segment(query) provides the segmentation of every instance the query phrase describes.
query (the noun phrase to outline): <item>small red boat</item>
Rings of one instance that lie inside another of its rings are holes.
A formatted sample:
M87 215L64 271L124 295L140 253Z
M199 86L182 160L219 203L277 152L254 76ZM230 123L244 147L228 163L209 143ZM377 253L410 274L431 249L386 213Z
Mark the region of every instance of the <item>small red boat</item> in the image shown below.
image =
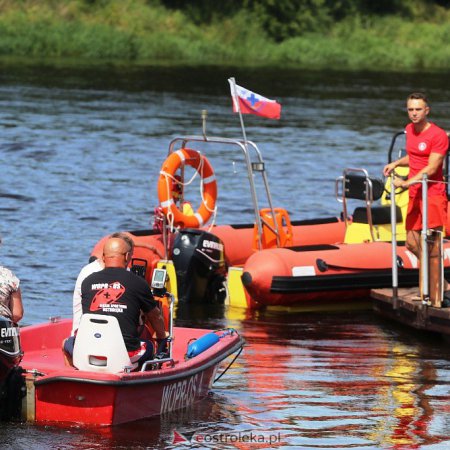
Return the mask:
M71 320L65 319L21 328L21 342L24 355L21 366L26 372L27 397L25 414L28 420L41 423L78 424L101 426L115 425L165 413L188 406L206 396L216 377L220 363L228 357L242 349L243 340L234 330L230 329L213 332L206 330L174 327L173 331L174 337L171 358L164 360L154 360L146 363L143 371L130 371L130 367L118 373L110 373L103 371L101 366L87 370L79 370L65 365L60 343L71 333ZM192 347L192 343L199 345L196 349ZM115 346L112 351L118 352Z

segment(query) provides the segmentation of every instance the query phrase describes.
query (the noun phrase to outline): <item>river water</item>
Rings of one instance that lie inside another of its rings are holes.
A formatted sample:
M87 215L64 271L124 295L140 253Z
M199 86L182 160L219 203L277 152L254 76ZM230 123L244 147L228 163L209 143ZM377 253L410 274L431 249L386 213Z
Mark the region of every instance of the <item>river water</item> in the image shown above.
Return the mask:
M291 71L191 68L38 67L12 67L4 65L0 67L0 165L0 233L3 238L0 261L20 276L25 309L24 325L45 321L50 316L71 316L71 295L76 277L97 239L113 231L150 228L156 200L156 181L172 137L202 133L200 110L208 110L207 134L241 139L239 119L232 112L227 77L234 76L241 85L282 103L282 120L274 121L252 116L244 116L248 138L256 143L264 156L274 204L287 208L293 220L340 214L340 207L334 196L334 181L345 167L365 167L372 176L380 176L392 135L406 124L404 100L411 91L426 89L432 101L432 119L450 131L450 94L447 75L357 74ZM177 311L176 325L212 328L232 326L242 333L248 344L238 361L214 386L209 397L188 410L110 429L86 429L0 424L1 448L19 449L74 448L375 448L442 448L449 446L450 350L442 339L408 330L374 316L367 304L356 309L343 308L340 312L252 312L224 307L197 307ZM219 180L217 223L251 222L251 206L242 156L234 150L221 148L209 157Z

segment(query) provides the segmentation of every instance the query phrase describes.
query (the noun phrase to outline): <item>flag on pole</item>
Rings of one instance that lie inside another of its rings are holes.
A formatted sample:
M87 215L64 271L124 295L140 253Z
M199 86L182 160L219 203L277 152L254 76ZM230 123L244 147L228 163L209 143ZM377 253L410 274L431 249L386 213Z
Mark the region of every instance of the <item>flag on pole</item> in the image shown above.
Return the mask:
M233 103L233 112L239 112L243 114L253 114L272 119L279 119L281 114L281 105L274 100L269 99L253 92L234 83L234 79L229 79L230 86Z

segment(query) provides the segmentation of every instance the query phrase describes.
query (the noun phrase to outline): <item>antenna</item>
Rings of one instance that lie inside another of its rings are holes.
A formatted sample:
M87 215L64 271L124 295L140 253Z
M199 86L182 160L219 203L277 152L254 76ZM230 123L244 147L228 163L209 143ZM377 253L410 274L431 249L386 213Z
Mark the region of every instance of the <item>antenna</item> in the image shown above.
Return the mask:
M207 117L208 115L207 110L202 110L201 113L202 122L203 136L205 141L207 140L206 131L206 123Z

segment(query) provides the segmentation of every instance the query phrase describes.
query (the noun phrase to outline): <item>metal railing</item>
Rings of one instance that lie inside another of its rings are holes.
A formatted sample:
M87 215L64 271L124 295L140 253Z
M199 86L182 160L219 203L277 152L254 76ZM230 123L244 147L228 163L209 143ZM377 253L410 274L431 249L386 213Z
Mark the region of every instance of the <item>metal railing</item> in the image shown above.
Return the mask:
M367 219L372 240L374 243L376 240L373 227L372 210L372 205L374 201L373 194L373 186L367 170L360 168L347 168L343 170L343 175L338 177L335 181L335 196L338 202L343 203L343 215L346 228L349 223L349 219L347 203L347 198L361 198L359 197L355 197L348 194L346 184L348 175L357 173L361 174L364 179L365 188L364 189L364 198L367 214Z
M420 269L421 277L421 294L423 303L429 305L430 300L429 271L429 255L427 238L429 234L428 223L428 175L423 173L422 180L411 184L422 184L422 216L421 247ZM398 275L397 252L396 225L396 207L395 196L394 173L392 173L390 186L391 188L391 226L392 238L391 242L392 248L392 282L394 309L396 308L398 297ZM439 273L441 290L443 289L443 270ZM439 247L439 257L442 258L442 253L443 249Z
M254 142L248 140L242 141L242 140L218 137L208 137L206 133L206 119L207 115L206 111L202 111L202 117L203 123L202 132L202 136L187 136L177 137L172 140L169 145L168 155L176 151L178 147L183 148L189 143L225 144L226 145L236 146L242 151L244 155L254 212L256 225L258 234L258 248L262 250L263 221L259 212L260 208L254 178L257 173L261 174L267 202L273 216L275 219L275 214L267 176L265 169L265 164L261 153L257 146ZM275 220L273 228L266 224L276 234L278 247L280 244L280 228ZM253 162L250 152L254 152L255 157Z

